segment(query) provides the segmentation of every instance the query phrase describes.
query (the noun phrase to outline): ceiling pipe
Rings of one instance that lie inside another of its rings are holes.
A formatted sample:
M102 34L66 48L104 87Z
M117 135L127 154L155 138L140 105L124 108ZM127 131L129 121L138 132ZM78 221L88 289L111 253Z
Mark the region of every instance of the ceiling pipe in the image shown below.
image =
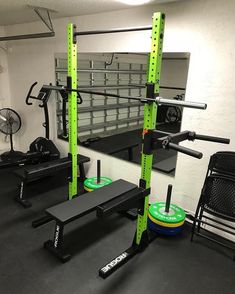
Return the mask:
M49 32L45 33L41 33L31 34L19 35L3 37L0 37L0 41L7 41L18 40L29 39L38 38L53 37L55 36L55 32Z
M38 38L53 37L55 36L55 32L54 31L53 26L50 15L50 10L45 8L37 7L32 7L34 11L40 19L46 26L49 30L49 32L42 33L28 34L18 35L12 36L8 36L0 37L0 41L7 41L18 40L31 39ZM46 18L44 15L43 17L42 11L46 11Z

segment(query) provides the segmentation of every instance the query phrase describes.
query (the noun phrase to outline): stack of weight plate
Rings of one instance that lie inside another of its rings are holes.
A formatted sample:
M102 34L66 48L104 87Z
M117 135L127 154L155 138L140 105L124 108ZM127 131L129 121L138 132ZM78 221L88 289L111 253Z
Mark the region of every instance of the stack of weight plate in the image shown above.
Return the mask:
M169 235L175 235L181 232L182 231L185 220L186 215L183 209L176 205L170 203L169 212L166 212L165 209L166 203L164 202L159 202L157 203L151 204L149 208L148 219L148 225L149 229L156 232L160 234Z
M93 192L92 191L107 185L113 182L112 181L110 178L106 177L100 177L100 181L98 184L97 180L97 177L93 177L86 179L84 182L84 189L89 192Z

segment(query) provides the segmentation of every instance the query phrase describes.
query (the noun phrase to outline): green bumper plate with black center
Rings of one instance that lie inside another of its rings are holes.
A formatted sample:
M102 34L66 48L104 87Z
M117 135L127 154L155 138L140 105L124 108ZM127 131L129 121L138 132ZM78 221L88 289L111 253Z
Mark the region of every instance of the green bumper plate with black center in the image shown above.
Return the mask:
M97 183L97 177L91 177L93 178L89 178L84 181L84 186L85 186L89 189L95 190L96 189L100 188L109 184L113 182L112 181L110 178L106 177L102 177L101 176L100 181L101 182Z
M169 213L165 212L165 202L159 202L157 203L151 204L149 208L149 212L150 214L153 218L162 222L169 223L179 223L185 220L186 215L184 210L178 206L173 204L170 205Z

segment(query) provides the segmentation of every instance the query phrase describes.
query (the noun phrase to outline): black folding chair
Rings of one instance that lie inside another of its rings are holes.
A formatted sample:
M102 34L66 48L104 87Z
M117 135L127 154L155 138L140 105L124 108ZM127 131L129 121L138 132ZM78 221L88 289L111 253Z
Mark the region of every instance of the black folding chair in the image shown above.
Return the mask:
M219 241L214 238L204 234L201 231L201 224L207 225L232 235L235 236L235 160L235 152L228 152L218 152L211 156L205 180L196 211L192 229L191 242L193 239L194 235L198 235L223 246L230 249L235 253L235 246L230 245L226 242ZM235 254L234 259L235 261Z

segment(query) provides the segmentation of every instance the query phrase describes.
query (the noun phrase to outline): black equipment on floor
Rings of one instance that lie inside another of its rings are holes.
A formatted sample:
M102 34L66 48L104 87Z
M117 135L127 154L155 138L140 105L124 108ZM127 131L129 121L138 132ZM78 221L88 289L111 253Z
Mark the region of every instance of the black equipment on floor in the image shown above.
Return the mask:
M49 121L48 108L47 104L52 90L43 87L41 88L37 97L32 95L33 88L37 85L37 81L31 85L26 98L26 105L32 105L31 99L40 101L39 107L41 107L44 109L45 121L42 126L45 127L45 137L39 137L30 144L29 149L26 153L13 151L12 137L10 134L11 144L11 151L2 155L0 163L0 168L4 168L29 164L36 164L60 158L60 153L55 145L49 138ZM16 130L17 125L19 130L21 125L21 121L18 115L18 120L13 117L17 117L17 113L14 111L12 109L9 115L9 108L5 108L8 112L5 114L4 112L0 117L0 127L3 126L3 133L7 134L6 130L11 130L12 128L15 134ZM12 117L10 120L13 125L12 126L6 125L6 117ZM19 155L17 156L8 156L9 153Z
M15 151L13 147L13 134L17 133L20 130L21 126L21 119L19 115L15 110L8 108L4 108L0 110L0 131L7 136L9 135L10 137L10 151L6 152L5 152L1 155L1 159L4 161L19 160L24 156L24 153L19 151Z
M27 184L46 177L53 175L57 172L64 170L68 171L67 177L69 176L72 160L67 157L66 158L56 159L52 161L36 164L38 165L25 166L13 172L20 180L19 189L18 194L15 200L20 203L24 208L28 208L32 206L28 199L29 195L27 195ZM78 156L79 176L80 181L84 181L86 177L85 176L84 163L88 162L91 160L87 157L79 154Z
M196 211L192 231L191 241L193 242L194 234L205 238L232 250L235 253L235 246L231 246L224 242L219 241L202 233L201 230L202 229L201 224L215 228L233 236L235 236L235 226L227 223L229 222L235 224L235 152L223 151L225 152L218 152L212 155L210 159L206 176ZM235 261L235 254L234 258Z
M35 156L29 164L32 164L45 162L58 159L60 158L60 153L59 151L53 142L49 138L49 130L50 126L49 125L48 102L50 96L52 91L51 89L47 89L43 87L40 90L38 96L33 96L32 94L33 88L37 85L37 81L31 85L25 101L27 105L32 105L32 102L30 102L30 99L39 101L39 107L43 108L44 112L45 121L42 125L45 129L45 138L43 137L39 137L34 140L30 145L27 154L37 154L39 155Z
M48 104L47 104L52 91L52 90L44 88L44 87L41 88L37 97L31 95L32 92L34 87L37 85L37 82L36 82L32 84L27 95L26 100L26 104L28 105L32 105L32 102L29 102L30 99L35 100L37 100L41 102L38 106L44 109L45 122L42 124L45 129L45 138L49 139L49 119L48 108Z
M60 157L60 153L56 146L55 145L49 138L49 122L48 105L48 101L50 97L52 91L51 89L47 89L43 87L40 90L38 96L33 96L32 94L33 88L37 85L37 81L31 85L31 86L27 95L26 100L26 104L28 105L32 105L32 102L30 102L30 99L39 101L39 107L43 108L44 112L45 121L42 125L45 129L45 138L43 137L39 137L37 138L30 144L28 154L34 153L43 154L45 154L39 158L37 162L33 161L32 163L40 163L52 160L59 159Z
M146 196L150 195L150 188L146 188L146 181L140 178L139 186L121 179L108 185L73 199L54 206L46 210L51 220L56 220L54 238L44 243L44 247L63 262L67 262L72 256L63 250L63 233L65 225L95 210L98 218L108 216L115 212L124 211L133 208L137 208L139 214L143 214L143 204ZM172 149L196 158L202 158L202 153L179 145L177 143L187 140L195 141L195 139L228 144L230 141L229 139L197 134L195 132L185 131L165 136L159 138L159 134L155 130L150 130L144 134L144 141L143 152L146 154L152 154L154 149ZM99 270L99 275L104 278L108 276L117 269L138 253L142 251L157 235L145 230L143 237L138 245L134 243L126 250Z
M137 207L139 202L143 201L144 197L148 195L149 191L141 188L136 185L121 179L120 179L108 185L95 190L94 191L80 196L69 201L67 201L47 209L46 212L52 219L56 221L55 229L54 240L50 240L44 243L44 247L48 250L63 262L67 261L71 258L70 254L64 251L63 246L63 230L65 225L93 211L96 211L98 217L108 216L116 212L125 210L132 207Z
M36 162L32 159L34 158L31 159L33 164L45 162L57 159L61 158L60 157L60 152L52 141L43 137L39 137L33 141L30 145L27 154L38 154L37 156ZM40 155L41 153L41 157L38 157Z
M48 161L53 160L60 158L60 153L59 151L52 141L42 137L39 137L33 141L30 145L30 149L27 153L23 153L23 154L20 158L13 160L1 160L0 163L0 168L5 168L21 166L28 165L33 165Z

